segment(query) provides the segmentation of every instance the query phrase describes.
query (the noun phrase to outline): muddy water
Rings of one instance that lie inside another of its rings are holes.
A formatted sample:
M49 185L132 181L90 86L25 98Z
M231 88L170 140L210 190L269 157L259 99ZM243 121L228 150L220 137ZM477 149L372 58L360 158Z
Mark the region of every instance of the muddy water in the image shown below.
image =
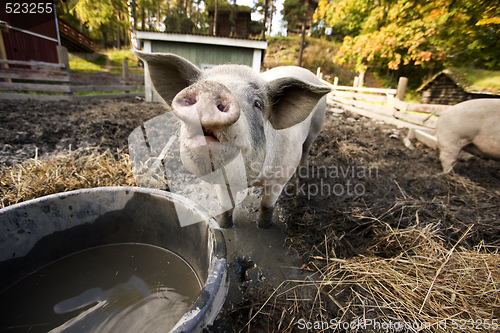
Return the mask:
M228 268L231 279L230 288L227 299L236 303L241 300L241 290L242 284L255 283L266 281L276 288L285 280L304 278L303 273L299 268L301 264L301 258L285 244L286 234L279 207L275 210L273 227L266 229L259 229L256 224L261 197L260 189L251 189L242 204L236 207L234 211L234 227L223 230L227 248L229 266Z
M200 283L195 273L187 263L173 252L154 246L144 244L126 243L92 248L63 258L48 265L26 277L0 295L0 332L7 332L91 332L168 332L190 307L201 289Z
M251 286L258 287L268 283L274 288L280 287L285 280L304 280L308 274L300 269L302 262L300 256L286 245L286 233L280 206L275 208L274 223L270 229L261 229L257 228L258 211L262 197L260 188L252 188L242 203L234 209L234 226L223 230L227 248L228 272L230 279L229 290L223 307L213 326L208 328L208 332L219 333L233 333L235 324L232 320L232 315L245 299L245 293L252 292Z

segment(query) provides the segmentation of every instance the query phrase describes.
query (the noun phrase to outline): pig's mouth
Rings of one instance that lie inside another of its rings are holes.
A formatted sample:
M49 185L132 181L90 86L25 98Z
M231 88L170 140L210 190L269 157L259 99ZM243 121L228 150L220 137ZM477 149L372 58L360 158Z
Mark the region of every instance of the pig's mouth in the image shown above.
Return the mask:
M204 176L230 163L239 153L240 149L229 140L225 139L225 134L222 129L214 128L207 128L203 126L201 131L191 132L181 146L181 157L186 167L197 176Z
M218 138L221 137L220 133L217 133L216 135L215 131L204 127L202 127L202 129L203 135L207 143L213 143L220 142L222 141Z
M220 144L225 143L223 138L224 138L223 134L220 130L216 130L208 128L202 126L201 131L197 131L191 132L188 138L188 146L193 148L200 147L204 147L210 149L210 147L216 145Z

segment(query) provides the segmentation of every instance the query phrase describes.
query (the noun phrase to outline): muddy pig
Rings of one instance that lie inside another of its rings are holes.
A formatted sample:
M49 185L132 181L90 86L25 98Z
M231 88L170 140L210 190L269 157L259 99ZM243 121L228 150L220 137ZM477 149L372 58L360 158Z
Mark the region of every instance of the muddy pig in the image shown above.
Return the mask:
M500 99L475 99L460 103L444 111L439 118L436 131L440 153L440 158L444 172L450 172L461 150L463 150L478 156L485 158L500 160Z
M292 66L281 67L259 74L245 65L220 65L203 71L187 60L174 54L147 53L136 51L137 55L147 63L152 84L158 93L182 122L180 133L181 159L184 166L191 172L201 178L227 165L238 156L242 156L244 172L227 171L222 183L233 184L241 181L241 172L245 174L243 187L260 186L264 188L257 224L261 229L271 227L274 207L284 187L299 165L306 165L310 147L320 131L324 121L326 106L326 95L329 91L314 74L303 68ZM230 227L232 223L232 208L218 216L220 227Z

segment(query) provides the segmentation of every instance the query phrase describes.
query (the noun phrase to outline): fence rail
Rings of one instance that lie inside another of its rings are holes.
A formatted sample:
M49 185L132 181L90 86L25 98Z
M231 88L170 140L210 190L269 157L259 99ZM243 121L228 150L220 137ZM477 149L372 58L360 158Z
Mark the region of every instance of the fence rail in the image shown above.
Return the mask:
M123 65L123 73L121 77L108 74L100 75L70 74L66 51L63 47L60 51L60 63L53 63L29 61L5 60L0 60L0 99L26 99L49 100L68 100L92 97L122 97L143 95L143 93L129 93L136 90L144 90L144 76L136 77L128 75L128 64L125 59ZM74 95L85 93L109 93L116 92L112 94L84 95Z
M353 87L334 85L322 79L320 74L319 76L322 82L333 90L326 96L330 104L339 103L346 109L365 116L376 119L401 127L406 127L410 129L408 135L403 141L408 148L413 149L413 145L411 140L415 139L432 148L437 149L438 145L436 136L434 135L438 117L444 111L450 107L449 105L426 104L408 103L403 101L406 89L407 79L400 80L399 84L397 89L389 89L358 87L356 80ZM337 78L334 82L338 82Z
M435 129L439 114L451 106L445 105L427 104L407 103L401 100L405 95L398 97L398 93L407 89L398 85L398 89L390 89L342 86L332 84L322 79L323 83L333 90L328 96L328 101L339 103L345 106L361 110L366 111L368 116L372 113L383 117L396 119L407 122L411 124L431 129Z
M28 61L8 60L0 59L0 64L5 65L15 65L28 66L33 69L47 68L58 69L64 69L66 65L59 63L50 63L44 62Z

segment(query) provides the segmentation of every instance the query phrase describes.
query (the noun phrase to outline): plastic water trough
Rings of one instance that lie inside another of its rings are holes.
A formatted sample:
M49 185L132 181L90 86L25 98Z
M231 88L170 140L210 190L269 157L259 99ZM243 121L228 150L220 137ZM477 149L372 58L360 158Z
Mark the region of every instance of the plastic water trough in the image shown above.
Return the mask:
M176 322L170 332L199 332L212 323L224 303L228 288L228 277L226 263L226 248L223 235L216 221L194 203L181 196L169 192L151 189L132 187L99 187L101 188L84 189L50 195L20 203L0 209L0 298L3 292L20 280L37 270L69 255L88 249L111 244L126 243L137 243L148 244L172 251L186 261L198 277L201 289L188 311Z

